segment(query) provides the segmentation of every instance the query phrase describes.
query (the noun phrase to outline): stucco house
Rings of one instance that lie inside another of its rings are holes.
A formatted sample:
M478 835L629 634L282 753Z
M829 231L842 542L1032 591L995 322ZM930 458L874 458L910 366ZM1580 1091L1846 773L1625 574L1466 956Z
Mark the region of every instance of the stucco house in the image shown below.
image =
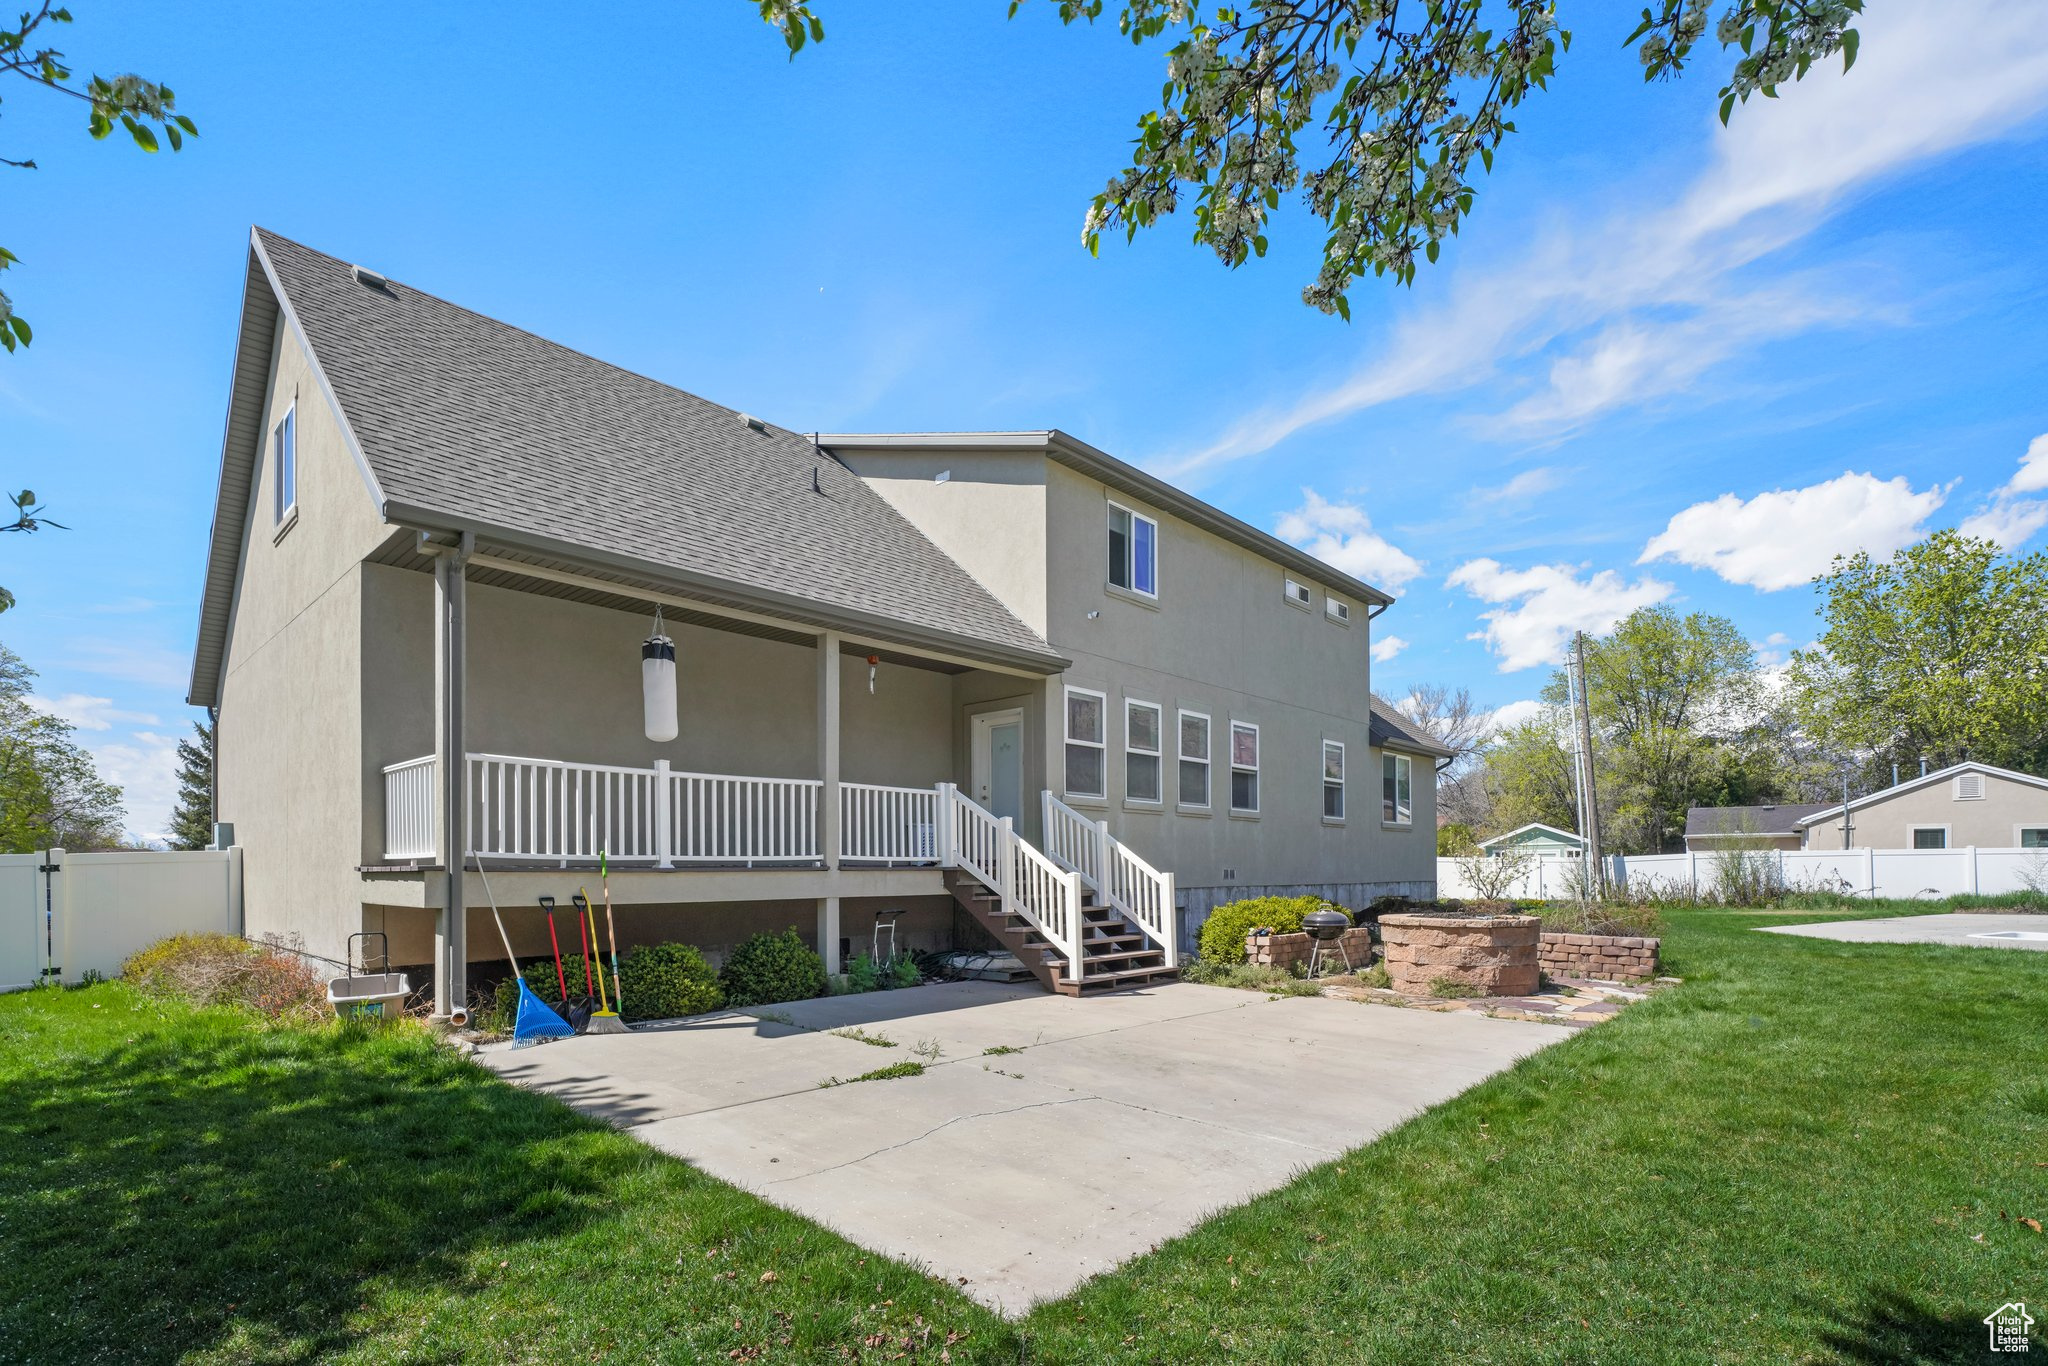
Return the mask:
M1583 857L1584 845L1580 836L1573 832L1539 822L1533 822L1478 842L1478 847L1487 857L1500 857L1507 854L1564 857Z
M832 965L871 944L878 911L898 912L903 944L944 948L980 924L1060 991L1138 984L1171 973L1209 907L1248 893L1313 890L1348 904L1434 890L1434 746L1370 696L1370 630L1390 596L1062 432L824 435L793 432L610 365L259 229L251 236L190 697L217 715L216 814L244 850L248 931L298 933L312 952L339 958L352 931L387 931L395 961L430 967L443 1011L462 1000L468 962L499 957L480 868L523 955L547 949L535 898L598 891L596 860L605 851L623 940L686 939L717 955L755 930L797 925ZM671 740L643 716L643 641L673 640L679 729Z
M1803 848L1822 850L1850 848L1909 849L1988 848L2048 848L2048 779L1982 763L1963 762L1848 801L1846 813L1842 802L1822 807L1799 819Z

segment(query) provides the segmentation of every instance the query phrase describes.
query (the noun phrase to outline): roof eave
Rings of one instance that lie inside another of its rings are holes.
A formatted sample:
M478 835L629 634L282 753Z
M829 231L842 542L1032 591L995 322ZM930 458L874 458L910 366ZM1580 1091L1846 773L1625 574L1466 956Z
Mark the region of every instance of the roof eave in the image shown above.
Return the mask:
M780 618L799 628L823 621L825 629L838 629L883 638L913 649L921 647L969 658L999 667L1046 675L1064 672L1073 661L1052 651L1034 651L845 608L651 561L629 553L605 551L510 528L448 511L388 500L384 507L386 521L430 531L473 534L479 541L531 552L573 565L631 574L679 595L704 594L747 610Z

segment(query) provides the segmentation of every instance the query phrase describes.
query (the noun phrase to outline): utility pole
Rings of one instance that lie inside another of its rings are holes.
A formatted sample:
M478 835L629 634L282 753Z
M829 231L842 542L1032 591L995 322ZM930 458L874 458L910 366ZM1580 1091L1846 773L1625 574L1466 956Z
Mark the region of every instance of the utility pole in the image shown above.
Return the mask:
M1568 694L1572 701L1575 763L1580 807L1580 830L1586 865L1586 886L1588 898L1599 899L1604 895L1604 867L1600 834L1589 698L1585 668L1586 635L1582 632L1576 632L1567 662Z

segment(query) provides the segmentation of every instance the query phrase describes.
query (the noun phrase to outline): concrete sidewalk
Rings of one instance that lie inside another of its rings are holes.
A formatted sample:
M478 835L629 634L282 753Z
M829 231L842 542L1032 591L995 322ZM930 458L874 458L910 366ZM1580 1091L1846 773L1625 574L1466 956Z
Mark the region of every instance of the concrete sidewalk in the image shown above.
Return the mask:
M485 1049L479 1059L509 1079L550 1093L708 1171L876 1249L926 1266L997 1309L1015 1314L1188 1229L1217 1208L1238 1203L1375 1136L1568 1034L1557 1026L1402 1010L1323 998L1284 999L1187 983L1082 1000L1022 987L968 981L722 1014L523 1050ZM939 1053L923 1076L822 1088L820 1084L916 1057L919 1044ZM825 1032L854 1025L898 1044L885 1049Z
M1765 932L1856 943L1915 943L2048 950L2048 915L2034 914L1947 913L1918 916L1827 922L1793 926L1757 927Z

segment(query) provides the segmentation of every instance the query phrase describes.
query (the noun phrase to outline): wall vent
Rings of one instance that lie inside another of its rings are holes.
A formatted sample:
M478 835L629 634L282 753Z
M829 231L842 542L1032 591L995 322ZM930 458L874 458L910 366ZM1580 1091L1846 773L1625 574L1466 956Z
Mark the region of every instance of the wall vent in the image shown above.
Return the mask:
M1954 781L1954 800L1979 800L1985 797L1984 775L1977 773L1966 773L1957 776Z

